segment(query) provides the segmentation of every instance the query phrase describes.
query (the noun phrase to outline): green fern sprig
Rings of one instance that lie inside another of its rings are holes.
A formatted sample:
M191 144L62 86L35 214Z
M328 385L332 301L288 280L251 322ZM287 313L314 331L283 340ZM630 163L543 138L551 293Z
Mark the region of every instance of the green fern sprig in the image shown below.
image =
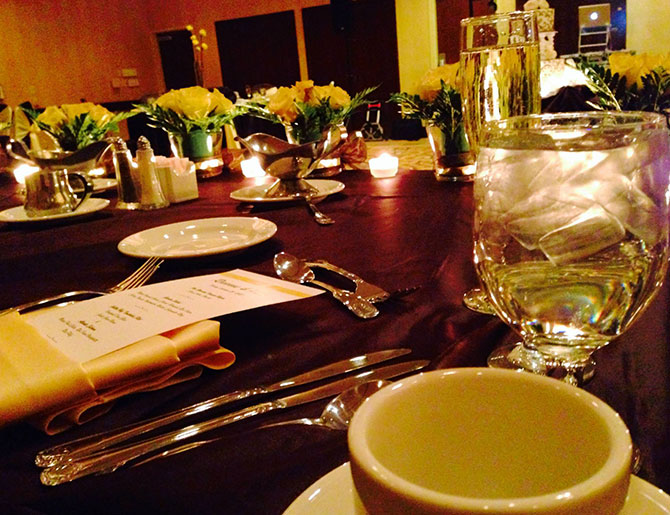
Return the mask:
M164 108L156 104L138 104L133 106L139 111L146 114L150 120L147 124L152 127L162 129L170 133L176 133L185 134L196 130L213 131L219 130L226 125L231 123L233 119L241 113L240 108L234 107L231 111L224 113L216 114L214 108L207 116L197 120L193 120L183 117L173 110L168 108Z
M42 130L54 136L63 150L70 151L78 150L103 139L108 132L115 132L119 130L118 123L123 120L134 116L136 112L124 112L113 115L111 119L103 125L99 125L88 113L81 114L77 116L72 120L54 127L37 120L40 112L27 106L20 107L26 114L31 121L35 123Z

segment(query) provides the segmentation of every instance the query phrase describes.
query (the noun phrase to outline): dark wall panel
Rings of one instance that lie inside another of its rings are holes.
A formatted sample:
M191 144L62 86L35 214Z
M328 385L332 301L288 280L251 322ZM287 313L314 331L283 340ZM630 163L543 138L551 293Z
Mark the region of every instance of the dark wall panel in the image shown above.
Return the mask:
M223 83L227 87L237 91L244 97L246 88L259 84L270 84L278 86L290 85L299 79L299 63L296 36L295 20L293 10L270 14L215 22L216 33Z
M309 77L317 84L326 84L332 81L352 94L371 86L380 85L370 98L383 101L381 119L386 135L390 135L392 121L398 118L397 107L386 103L390 93L399 91L399 78L395 8L394 0L331 0L331 5L302 9ZM351 127L358 128L364 121L364 109L352 119Z

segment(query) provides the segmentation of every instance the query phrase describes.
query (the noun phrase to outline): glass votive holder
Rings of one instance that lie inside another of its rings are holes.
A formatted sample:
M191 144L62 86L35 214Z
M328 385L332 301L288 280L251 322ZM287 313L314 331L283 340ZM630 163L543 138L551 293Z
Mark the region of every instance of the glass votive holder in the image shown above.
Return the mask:
M397 174L398 168L398 158L385 153L378 157L369 159L370 172L373 177L378 178L384 178L393 177Z

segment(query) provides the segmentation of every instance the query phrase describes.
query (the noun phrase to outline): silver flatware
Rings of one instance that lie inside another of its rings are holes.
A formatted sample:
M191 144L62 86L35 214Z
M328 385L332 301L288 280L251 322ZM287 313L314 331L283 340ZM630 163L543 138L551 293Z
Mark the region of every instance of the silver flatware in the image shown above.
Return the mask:
M277 410L293 407L336 395L349 388L361 383L376 379L386 379L413 372L425 367L429 363L426 359L417 361L405 362L365 371L301 393L251 406L238 411L195 424L164 434L155 436L136 443L78 460L67 462L44 469L39 477L44 485L54 486L93 474L99 475L113 472L130 461L177 442L232 423L248 419L255 416Z
M310 267L320 267L338 274L348 279L354 283L356 288L355 293L360 296L371 302L381 302L390 298L390 293L379 287L363 279L354 273L340 267L322 259L317 259L313 260L305 260L306 265Z
M365 382L344 391L328 403L318 418L301 418L266 424L254 429L261 429L287 425L303 425L314 426L334 430L346 430L355 412L366 399L385 386L392 384L391 381L380 379L380 380ZM214 443L224 437L220 436L211 439L194 441L167 450L135 463L131 466L134 468L155 460L172 456L207 444Z
M296 376L284 379L268 385L263 385L248 389L235 391L200 402L151 419L112 430L71 441L39 452L36 456L35 463L41 467L48 467L89 455L171 423L178 421L189 416L257 395L268 394L292 387L304 385L338 375L343 374L405 355L411 352L410 349L400 348L374 352L339 361Z
M129 276L114 286L103 291L80 290L76 291L72 291L26 303L0 311L0 316L11 311L25 312L44 308L57 303L74 301L79 297L95 297L139 287L145 284L153 275L164 261L159 258L153 257L148 259L136 270Z
M322 225L330 225L335 223L335 220L325 214L318 208L313 200L313 194L308 194L300 197L305 200L305 201L308 208L317 224Z
M376 317L380 312L372 303L351 291L341 289L315 279L315 274L303 261L290 254L284 252L280 252L274 256L273 263L275 271L280 278L290 281L304 284L307 283L318 286L330 292L334 298L338 300L352 312L360 318L367 319Z

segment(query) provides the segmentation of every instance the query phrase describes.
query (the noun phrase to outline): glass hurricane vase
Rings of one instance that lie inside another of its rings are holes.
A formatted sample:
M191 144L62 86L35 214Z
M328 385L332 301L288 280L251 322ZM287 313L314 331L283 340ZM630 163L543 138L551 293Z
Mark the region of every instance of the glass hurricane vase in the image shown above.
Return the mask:
M223 130L211 131L198 130L185 133L168 133L171 149L173 156L183 158L187 158L194 163L196 169L197 177L201 179L213 177L222 173L224 164L222 154Z
M438 181L472 181L475 176L474 158L469 148L463 124L459 124L452 133L435 124L429 122L426 126L426 130L433 157L434 171L435 176Z

